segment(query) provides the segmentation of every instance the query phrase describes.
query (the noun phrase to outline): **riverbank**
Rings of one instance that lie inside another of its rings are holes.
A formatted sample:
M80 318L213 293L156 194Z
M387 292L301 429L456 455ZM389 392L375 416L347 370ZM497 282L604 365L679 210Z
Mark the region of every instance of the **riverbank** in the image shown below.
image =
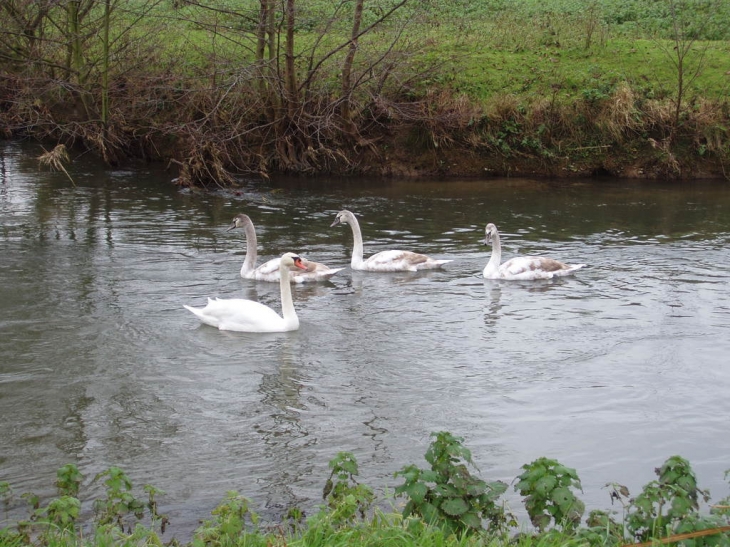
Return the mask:
M255 2L224 4L215 9L199 4L138 1L112 7L104 2L19 8L9 14L8 40L0 45L0 126L5 137L35 139L79 151L92 151L112 167L141 159L165 164L179 185L230 186L241 177L348 175L403 177L578 176L686 180L729 177L730 153L730 9L714 0L674 1L665 6L632 1L597 5L586 0L565 4L557 0L504 5L486 0L468 3L401 3L367 6L357 0L353 11L334 9L330 3L317 1L289 10Z

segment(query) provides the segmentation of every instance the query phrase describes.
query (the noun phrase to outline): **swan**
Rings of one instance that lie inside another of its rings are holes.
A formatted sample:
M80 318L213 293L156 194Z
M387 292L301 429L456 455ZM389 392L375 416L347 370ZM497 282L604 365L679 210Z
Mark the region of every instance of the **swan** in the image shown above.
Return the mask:
M293 304L289 276L289 272L295 268L304 269L303 259L293 253L285 253L279 260L279 267L282 313L283 317L278 315L272 308L255 301L243 299L208 299L208 304L203 308L196 308L185 305L183 306L193 313L204 323L222 330L245 332L284 332L297 330L299 326L299 321Z
M247 247L246 256L240 271L241 277L261 281L278 282L280 278L279 269L280 258L271 259L258 267L255 266L257 258L257 239L254 224L247 214L239 214L234 217L231 225L226 231L230 231L237 228L243 228L246 236ZM302 258L302 262L306 268L303 272L297 272L289 277L291 282L298 283L326 280L345 268L332 269L323 264Z
M341 224L349 224L352 230L354 241L351 263L351 269L356 270L385 272L406 271L416 271L422 269L431 269L439 267L452 260L436 260L426 255L408 251L394 250L383 251L373 255L367 259L363 260L363 242L358 220L350 210L342 210L337 215L331 227Z
M548 279L555 277L569 275L586 266L585 264L575 264L571 265L549 258L534 256L521 256L513 258L500 265L501 259L501 249L500 238L497 228L494 223L488 223L485 229L485 235L484 244L492 244L492 252L491 257L483 271L483 277L489 279L523 280Z

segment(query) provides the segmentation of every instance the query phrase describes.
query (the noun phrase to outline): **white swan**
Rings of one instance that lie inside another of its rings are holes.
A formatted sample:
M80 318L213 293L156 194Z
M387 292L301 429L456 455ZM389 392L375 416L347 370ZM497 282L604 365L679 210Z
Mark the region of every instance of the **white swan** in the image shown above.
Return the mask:
M298 330L299 322L292 300L291 287L289 279L289 271L295 268L305 269L302 259L294 253L285 253L279 260L280 286L281 293L282 317L269 307L256 301L241 299L208 299L208 304L203 308L195 308L185 305L183 306L193 313L204 323L222 330L245 332L284 332Z
M247 248L246 255L239 274L244 278L262 281L278 282L280 278L279 271L280 257L270 260L256 268L257 252L257 239L254 224L247 214L239 214L234 217L231 225L227 231L237 228L243 228L246 236ZM304 272L297 272L290 276L290 282L301 283L326 280L345 268L332 269L323 264L307 260L303 258L302 262L306 268Z
M331 227L341 223L351 225L354 241L351 263L351 269L357 270L387 272L404 271L416 271L422 269L431 269L439 267L452 260L436 260L426 255L408 251L394 250L383 251L371 256L366 260L363 259L363 240L358 221L354 214L348 210L342 210L337 215Z
M549 279L554 277L572 274L577 270L586 266L585 264L577 264L569 265L550 258L534 256L522 256L513 258L500 265L501 259L501 249L500 238L497 228L492 222L486 225L484 244L492 244L492 252L491 257L483 271L484 278L491 279L520 280Z

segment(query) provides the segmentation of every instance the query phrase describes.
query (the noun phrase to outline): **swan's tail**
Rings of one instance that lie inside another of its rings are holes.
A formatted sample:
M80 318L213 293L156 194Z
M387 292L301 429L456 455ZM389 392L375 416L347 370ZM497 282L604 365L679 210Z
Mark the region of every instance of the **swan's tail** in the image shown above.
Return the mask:
M578 270L587 266L587 264L570 264L567 268L553 272L553 276L564 276L572 274Z
M329 279L337 273L345 269L346 268L334 268L336 269L320 270L316 270L314 275L308 275L305 273L298 275L293 271L290 275L290 280L295 283L299 284L304 283L320 281Z
M205 313L205 308L196 308L186 305L182 306L191 312L199 318L199 320L205 324L215 327L218 327L218 322L216 318L210 316ZM210 298L209 303L210 305Z

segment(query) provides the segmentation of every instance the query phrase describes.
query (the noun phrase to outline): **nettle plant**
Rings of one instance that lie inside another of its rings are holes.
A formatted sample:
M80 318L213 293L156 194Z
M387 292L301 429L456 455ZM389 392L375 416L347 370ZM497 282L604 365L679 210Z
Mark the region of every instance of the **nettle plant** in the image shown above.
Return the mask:
M555 460L542 457L521 467L525 471L516 478L517 482L515 488L524 498L525 507L533 525L540 531L546 530L552 522L564 530L574 530L579 524L585 509L584 503L575 496L573 489L582 490L580 481L575 469L564 466Z
M515 522L513 517L504 510L503 506L497 504L498 498L506 491L507 485L501 481L487 482L471 475L467 466L476 467L472 461L471 452L462 445L463 439L444 431L430 434L436 438L430 445L424 457L430 465L430 469L421 469L412 464L395 473L395 477L401 476L405 482L394 490L396 495L410 498L403 510L403 517L417 516L430 524L436 525L455 533L469 533L482 529L482 523L485 519L493 531L502 530Z
M192 543L192 547L208 547L212 546L244 544L249 540L255 540L260 519L258 514L251 509L251 501L236 491L228 491L224 501L219 504L211 513L212 519L204 521L200 527L196 529Z
M146 502L134 496L132 491L133 486L131 481L124 471L117 467L113 466L106 470L96 475L94 481L103 480L106 487L106 498L95 500L93 505L96 513L96 520L98 525L118 525L123 531L127 523L130 533L132 529L131 520L132 516L138 521L144 518L145 510L148 509L153 523L159 523L163 534L168 522L167 517L158 513L157 508L156 495L165 493L150 485L145 485L144 490L148 496Z
M664 537L668 535L693 532L725 524L721 512L707 516L700 516L700 500L707 502L710 497L709 492L698 487L696 477L688 461L679 456L672 456L659 468L654 469L659 478L645 485L642 492L634 499L629 501L625 522L627 531L640 542L653 538ZM730 544L726 539L725 544Z
M374 492L369 486L358 483L355 478L359 473L357 461L353 454L349 452L340 452L329 463L331 473L325 484L323 491L323 498L326 502L330 511L329 516L336 524L349 524L355 521L358 516L363 520L374 499Z
M78 532L81 503L78 498L79 490L84 478L74 464L66 464L58 470L55 484L58 491L58 497L51 499L44 507L39 496L31 492L25 493L19 496L29 504L31 512L28 518L17 523L17 528L14 532L9 527L1 530L3 538L19 544L35 542L42 544L50 543L51 539L69 533L74 534ZM153 523L159 523L163 532L167 521L166 517L157 513L157 505L154 496L162 492L149 485L144 486L148 496L147 504L139 500L131 494L132 484L128 477L118 468L112 467L97 476L95 480L104 478L107 489L107 499L96 500L94 504L97 526L115 526L123 531L126 521L129 525L128 529L131 534L132 526L126 519L133 516L138 520L143 518L147 508ZM0 484L0 494L7 509L14 496L8 482Z

